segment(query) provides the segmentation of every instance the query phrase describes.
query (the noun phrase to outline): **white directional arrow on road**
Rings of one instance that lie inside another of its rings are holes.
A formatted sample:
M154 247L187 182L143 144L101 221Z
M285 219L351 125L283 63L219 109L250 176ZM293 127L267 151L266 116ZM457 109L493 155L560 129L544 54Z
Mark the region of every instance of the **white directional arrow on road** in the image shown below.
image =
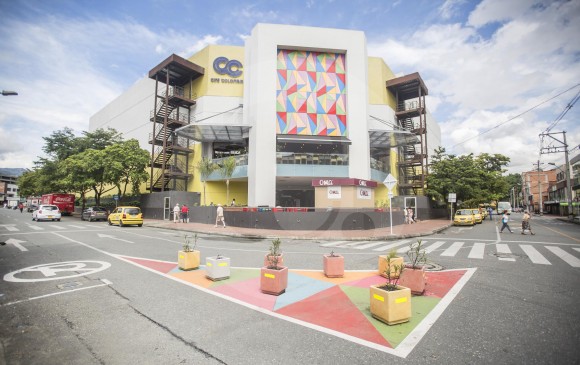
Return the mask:
M11 244L18 248L19 250L23 251L27 251L29 250L20 244L21 243L27 242L15 239L10 238L4 242L7 244Z
M118 238L114 236L103 234L99 234L97 235L101 238L107 238L116 240L121 241L128 243L134 243L134 242Z

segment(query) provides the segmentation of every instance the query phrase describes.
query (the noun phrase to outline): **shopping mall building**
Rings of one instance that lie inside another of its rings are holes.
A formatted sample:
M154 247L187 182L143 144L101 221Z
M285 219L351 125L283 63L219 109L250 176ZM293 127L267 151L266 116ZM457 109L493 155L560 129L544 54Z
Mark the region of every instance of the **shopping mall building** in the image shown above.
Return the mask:
M201 205L228 204L234 199L241 206L324 207L375 207L384 205L388 198L384 181L390 173L398 181L393 190L395 195L414 196L422 195L428 170L428 157L440 143L440 129L424 105L428 89L418 72L396 77L383 59L368 55L365 35L362 31L268 24L257 24L242 46L210 45L186 59L173 54L150 70L149 75L90 118L89 130L111 127L122 133L125 139L137 138L143 148L151 151L150 182L143 188L153 192L185 191L201 193ZM197 167L203 156L221 166L226 158L234 157L236 165L231 177L215 171L207 177L201 176ZM204 204L202 179L207 181ZM226 179L230 182L227 194Z

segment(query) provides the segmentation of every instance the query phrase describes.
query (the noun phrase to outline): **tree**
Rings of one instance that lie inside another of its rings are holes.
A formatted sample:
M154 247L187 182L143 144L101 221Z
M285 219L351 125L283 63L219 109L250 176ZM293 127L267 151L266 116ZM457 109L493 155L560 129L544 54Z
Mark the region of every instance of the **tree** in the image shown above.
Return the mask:
M229 187L230 179L234 172L236 167L236 161L235 157L231 156L228 157L222 160L222 163L219 168L221 176L226 179L226 202L229 202Z
M126 141L113 144L105 148L104 167L105 165L104 180L107 182L116 186L120 197L125 196L129 185L131 185L133 194L139 193L139 186L148 179L148 175L145 169L149 165L150 157L149 152L140 148L136 138Z
M457 201L462 201L464 206L473 206L499 199L509 188L502 177L503 169L509 162L509 158L500 154L490 155L485 153L475 157L471 154L459 156L447 155L444 148L438 147L431 159L430 174L427 178L427 195L439 201L445 201L449 193L457 193Z
M62 177L62 180L65 185L69 186L71 192L79 193L81 202L81 209L84 210L87 201L86 194L91 190L95 183L89 167L92 163L91 158L87 153L83 152L83 153L76 154L69 157L60 164L59 172Z
M212 160L204 157L197 163L196 167L200 175L200 179L203 185L204 201L204 205L206 205L206 183L207 179L217 168L217 167Z

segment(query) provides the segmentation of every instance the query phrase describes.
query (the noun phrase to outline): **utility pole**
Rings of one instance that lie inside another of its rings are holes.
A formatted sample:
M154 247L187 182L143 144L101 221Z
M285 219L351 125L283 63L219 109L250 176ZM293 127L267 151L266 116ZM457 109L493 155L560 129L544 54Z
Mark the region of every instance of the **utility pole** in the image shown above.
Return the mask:
M552 146L546 147L541 148L541 154L552 153L564 152L565 156L565 161L566 167L565 171L566 175L566 190L568 209L568 218L571 222L573 220L572 207L572 202L571 185L570 176L571 176L569 160L568 151L568 146L566 140L566 131L562 131L564 132L545 133L540 134L540 137L546 136L561 144L561 145L553 147ZM563 140L561 141L554 137L552 137L557 134L563 134ZM539 160L538 162L538 170L539 168Z
M539 202L539 215L542 216L543 214L543 209L542 192L541 188L540 171L540 160L538 160L537 165L537 178L538 182Z

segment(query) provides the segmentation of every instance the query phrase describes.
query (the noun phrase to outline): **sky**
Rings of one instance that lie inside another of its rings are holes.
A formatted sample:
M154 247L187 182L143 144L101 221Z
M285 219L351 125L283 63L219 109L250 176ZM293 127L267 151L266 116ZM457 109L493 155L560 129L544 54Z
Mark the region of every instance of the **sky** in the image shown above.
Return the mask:
M580 103L574 104L580 93L580 1L514 0L301 0L211 1L189 0L0 0L0 89L18 92L18 96L0 96L0 167L31 167L43 154L44 138L68 126L78 134L88 130L89 118L147 74L150 69L173 53L187 58L209 44L242 45L256 23L288 24L365 31L369 56L382 57L397 76L419 71L429 90L426 105L441 127L442 145L450 155L500 153L511 159L507 172L516 173L533 170L536 162L564 164L564 153L540 154L541 148L561 145L551 138L540 138L540 134L565 132L572 158L580 153ZM562 140L562 134L553 134L556 139Z

